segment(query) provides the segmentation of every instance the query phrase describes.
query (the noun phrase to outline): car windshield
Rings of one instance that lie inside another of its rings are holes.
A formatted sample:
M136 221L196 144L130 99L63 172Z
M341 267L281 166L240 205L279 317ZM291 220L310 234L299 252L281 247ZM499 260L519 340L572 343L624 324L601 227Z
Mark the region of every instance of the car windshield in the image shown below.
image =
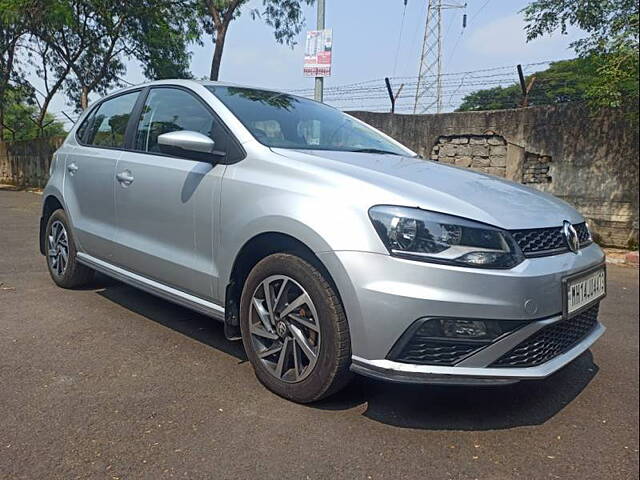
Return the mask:
M209 90L237 117L259 142L270 147L294 149L332 150L371 153L385 153L397 155L408 155L409 153L379 133L356 120L352 117L336 109L315 101L287 94L248 88L225 86L207 86Z

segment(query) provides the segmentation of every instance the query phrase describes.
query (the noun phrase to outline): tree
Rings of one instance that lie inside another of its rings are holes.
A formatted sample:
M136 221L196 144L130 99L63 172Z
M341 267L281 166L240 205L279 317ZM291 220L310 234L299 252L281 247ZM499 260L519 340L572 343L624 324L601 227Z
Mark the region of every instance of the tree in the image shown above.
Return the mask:
M20 82L24 80L19 69L19 48L21 44L28 35L33 22L39 17L42 10L38 2L21 0L0 0L0 138L4 137L1 132L4 127L4 113L8 105L8 92L11 82Z
M195 10L195 5L189 2L180 2L174 10L172 22L158 21L152 17L139 17L138 34L136 41L137 49L136 56L142 64L144 74L146 78L153 80L176 78L193 78L189 66L191 54L187 50L188 44L199 40L199 30Z
M141 0L134 2L114 2L110 0L0 0L0 139L4 122L4 112L16 102L16 91L31 92L21 96L12 118L29 118L38 132L52 131L48 109L52 98L63 90L79 110L87 107L90 93L95 92L103 94L110 88L120 84L120 78L125 72L125 57L139 60L148 79L191 77L188 67L190 57L186 45L195 39L199 30L194 0ZM18 67L26 61L32 66L43 87L36 89L27 83ZM13 127L8 126L9 136L14 138ZM11 97L7 93L8 89L15 89Z
M189 55L186 50L186 45L195 35L195 23L193 9L194 5L178 0L141 0L134 2L113 2L109 0L56 0L56 14L49 17L34 34L39 40L45 44L51 59L50 64L57 65L53 72L56 81L62 80L66 94L81 110L87 107L90 93L95 92L103 94L110 88L121 84L120 78L125 72L124 57L135 58L141 61L146 75L156 78L167 75L176 76L190 76L187 69Z
M5 91L5 96L6 104L4 114L4 131L3 135L0 139L7 141L26 140L44 136L66 135L64 125L49 114L45 114L44 120L39 126L34 119L39 115L40 111L35 102L33 93L28 86L21 85L17 87L9 86Z
M596 73L587 89L587 97L592 105L618 107L628 102L637 106L639 95L638 85L639 7L637 0L535 0L523 10L526 23L527 38L531 40L558 30L565 34L569 25L574 25L585 31L589 36L572 43L572 46L581 58L589 58L595 66Z
M201 19L201 24L205 32L213 37L214 45L214 52L212 57L210 73L210 80L218 80L221 61L227 33L231 22L240 16L243 7L247 4L249 0L199 0L199 11ZM250 12L253 19L261 18L270 26L274 28L274 34L277 42L286 44L291 46L295 45L295 38L304 26L304 19L302 9L302 3L309 5L313 4L315 0L263 0L263 10L254 9Z
M531 77L535 76L532 90L528 98L528 104L532 106L539 105L546 105L576 101L582 101L587 99L589 90L598 77L597 66L593 58L589 57L551 63L548 69L532 74L525 79L527 84L531 81ZM497 87L476 91L464 97L458 111L472 111L516 108L520 105L522 97L521 88L518 82L506 87Z

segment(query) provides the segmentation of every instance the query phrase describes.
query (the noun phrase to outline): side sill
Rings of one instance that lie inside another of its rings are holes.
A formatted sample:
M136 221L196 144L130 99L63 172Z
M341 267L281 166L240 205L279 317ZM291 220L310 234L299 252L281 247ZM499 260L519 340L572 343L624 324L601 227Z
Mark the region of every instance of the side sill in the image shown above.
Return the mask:
M211 302L150 279L144 277L90 256L84 253L78 252L77 257L79 262L93 269L151 294L193 310L214 318L220 321L224 321L225 311L223 307Z

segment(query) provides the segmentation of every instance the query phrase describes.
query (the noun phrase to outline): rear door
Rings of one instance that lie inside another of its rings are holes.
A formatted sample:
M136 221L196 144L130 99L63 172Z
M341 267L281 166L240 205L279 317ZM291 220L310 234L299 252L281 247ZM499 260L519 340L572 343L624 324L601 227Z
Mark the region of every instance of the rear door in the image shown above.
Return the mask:
M116 220L115 215L114 182L116 164L124 147L127 124L140 91L134 91L110 98L100 103L86 118L80 126L76 134L77 145L70 149L65 161L64 196L67 209L77 242L82 251L94 257L106 260L110 259L114 248Z
M135 273L201 297L215 299L213 293L217 287L218 274L213 255L213 248L217 233L213 227L218 223L221 179L226 167L223 163L214 163L169 156L160 152L157 139L160 134L182 130L196 131L211 137L216 143L216 150L226 150L225 130L211 110L195 93L178 87L159 86L148 89L136 126L131 147L120 159L117 165L115 193L118 228L118 244L113 262Z

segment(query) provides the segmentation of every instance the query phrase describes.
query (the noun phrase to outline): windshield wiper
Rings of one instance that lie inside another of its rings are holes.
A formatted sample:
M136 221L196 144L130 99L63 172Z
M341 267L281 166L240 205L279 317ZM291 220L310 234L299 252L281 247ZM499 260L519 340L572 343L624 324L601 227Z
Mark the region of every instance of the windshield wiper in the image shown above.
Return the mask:
M362 148L358 149L348 150L349 152L364 153L369 153L388 154L401 156L401 154L394 152L386 150L373 148Z

